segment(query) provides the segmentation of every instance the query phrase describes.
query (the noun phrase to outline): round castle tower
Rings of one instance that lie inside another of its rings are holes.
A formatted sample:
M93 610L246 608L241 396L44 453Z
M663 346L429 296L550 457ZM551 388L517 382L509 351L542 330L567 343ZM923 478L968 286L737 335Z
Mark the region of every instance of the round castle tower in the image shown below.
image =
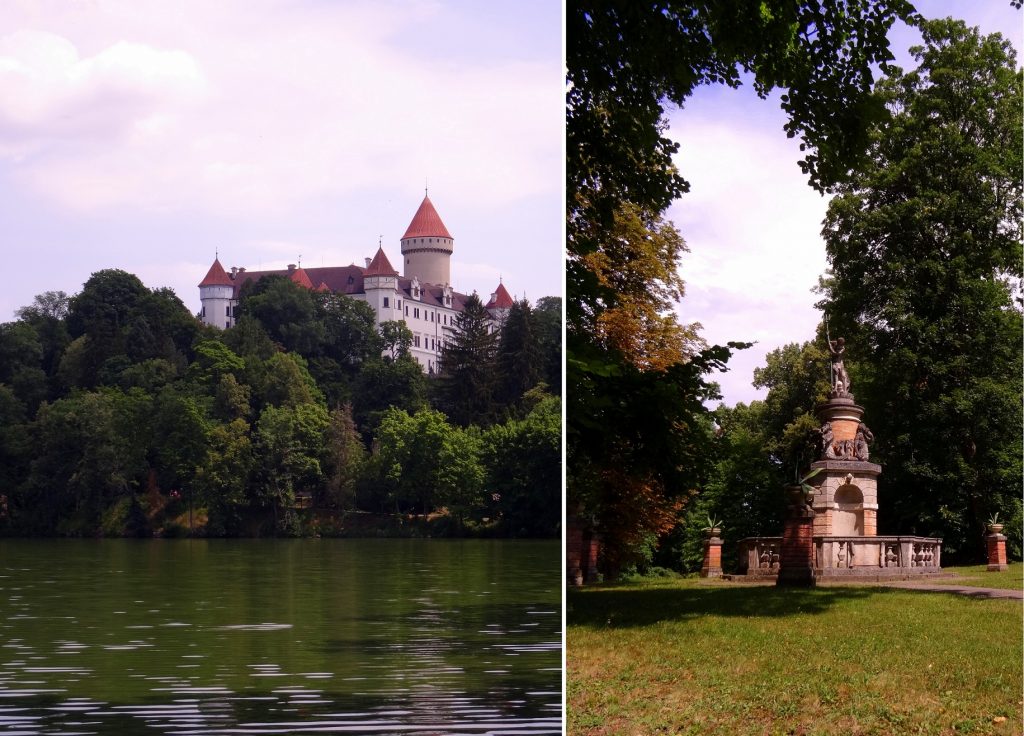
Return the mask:
M202 320L207 324L215 326L221 329L225 329L233 324L232 308L234 300L234 282L221 265L218 258L217 257L204 278L199 285L202 308Z
M404 261L403 274L405 278L418 277L421 282L438 285L450 284L450 258L453 251L453 239L435 209L428 196L425 196L401 240L401 251Z

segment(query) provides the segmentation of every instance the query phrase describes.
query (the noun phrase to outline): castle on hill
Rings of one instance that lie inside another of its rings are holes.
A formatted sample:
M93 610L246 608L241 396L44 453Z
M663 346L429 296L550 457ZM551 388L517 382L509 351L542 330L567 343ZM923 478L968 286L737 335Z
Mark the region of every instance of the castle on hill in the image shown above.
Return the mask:
M454 240L426 195L401 239L403 274L399 275L380 246L373 258L365 258L365 266L305 268L291 264L284 270L248 272L245 268L233 267L227 273L217 257L199 286L202 308L200 316L205 324L224 329L232 327L242 285L271 274L284 275L299 285L312 290L334 292L367 302L374 309L376 325L391 320L404 322L413 335L411 354L427 372L435 371L443 345L454 327L456 316L463 310L467 295L454 291L450 284L450 262ZM485 305L491 317L491 329L497 331L514 300L500 281Z

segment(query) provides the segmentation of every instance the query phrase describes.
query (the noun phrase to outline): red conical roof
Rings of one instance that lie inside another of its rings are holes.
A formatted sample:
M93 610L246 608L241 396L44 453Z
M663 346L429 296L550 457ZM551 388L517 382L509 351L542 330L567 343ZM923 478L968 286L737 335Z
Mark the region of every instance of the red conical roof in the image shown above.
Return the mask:
M225 271L218 258L216 258L205 277L199 284L199 287L215 285L234 286L234 282Z
M300 267L290 274L290 279L295 283L311 290L314 288L312 282L303 268Z
M382 248L383 247L379 247L377 252L369 264L364 271L363 276L379 276L383 275L390 276L398 276L397 272L389 261Z
M325 282L321 281L320 285L317 287L316 291L321 292L328 292L331 290L330 289Z
M417 237L437 237L452 238L427 195L422 202L402 239Z
M494 295L485 307L489 309L494 308L510 308L514 305L514 301L511 296L505 288L503 283L499 282L499 285L495 291Z

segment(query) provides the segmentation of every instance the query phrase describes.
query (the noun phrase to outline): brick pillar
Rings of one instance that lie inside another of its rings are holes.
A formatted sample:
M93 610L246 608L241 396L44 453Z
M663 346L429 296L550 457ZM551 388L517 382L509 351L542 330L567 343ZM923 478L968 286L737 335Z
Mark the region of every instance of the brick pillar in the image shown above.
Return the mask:
M585 535L586 555L586 562L584 570L585 578L585 582L590 583L596 582L598 578L598 559L600 547L600 538L595 534L591 535Z
M813 587L815 583L813 564L814 564L813 530L814 510L800 503L789 507L787 518L785 522L781 545L780 566L777 582L777 586L800 586Z
M705 538L704 545L704 557L702 566L700 576L704 578L722 576L721 559L721 552L723 541L720 537L710 535Z
M574 517L570 517L566 527L566 566L567 582L571 585L581 586L584 581L582 559L584 550L583 543L583 529Z
M1006 536L996 532L992 532L986 536L988 559L987 571L1000 571L1007 570L1008 566L1006 552Z
M863 536L877 536L877 510L865 508L863 512L863 519L864 523Z

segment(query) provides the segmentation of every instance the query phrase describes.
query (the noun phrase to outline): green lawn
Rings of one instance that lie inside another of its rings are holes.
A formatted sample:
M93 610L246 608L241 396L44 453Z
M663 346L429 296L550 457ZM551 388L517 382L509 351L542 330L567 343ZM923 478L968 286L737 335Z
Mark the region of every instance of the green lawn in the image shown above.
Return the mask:
M1013 734L1022 733L1022 602L1015 600L982 600L945 594L867 587L835 587L800 590L683 580L662 583L602 586L568 592L567 715L569 734ZM986 584L1000 574L983 578Z
M960 585L974 587L983 587L1024 590L1024 565L1018 562L1009 563L1009 570L998 572L988 572L985 565L944 568L944 572L956 574L956 578L942 578L935 581L940 584Z

